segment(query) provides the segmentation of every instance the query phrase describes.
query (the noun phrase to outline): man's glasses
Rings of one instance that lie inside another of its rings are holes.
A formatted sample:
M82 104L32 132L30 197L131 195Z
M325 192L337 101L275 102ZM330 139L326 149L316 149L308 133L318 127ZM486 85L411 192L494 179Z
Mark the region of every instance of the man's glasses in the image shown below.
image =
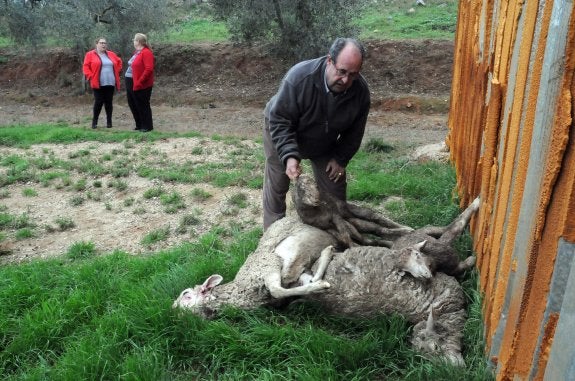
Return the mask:
M99 41L98 44L107 44L107 42L105 42Z
M359 77L360 73L358 72L350 72L344 69L338 69L335 65L335 63L333 63L336 73L337 76L341 78L347 77L348 79L353 80Z

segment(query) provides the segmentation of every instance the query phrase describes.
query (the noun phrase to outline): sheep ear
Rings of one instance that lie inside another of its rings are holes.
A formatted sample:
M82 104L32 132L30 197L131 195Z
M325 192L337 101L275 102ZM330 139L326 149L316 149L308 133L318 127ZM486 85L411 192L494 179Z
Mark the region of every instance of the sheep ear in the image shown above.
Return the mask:
M209 276L204 282L201 287L201 292L206 292L212 289L218 285L222 282L223 278L221 275L217 274L212 274L214 275Z
M418 243L413 246L415 250L421 251L425 246L427 242L427 240L425 240L423 241Z

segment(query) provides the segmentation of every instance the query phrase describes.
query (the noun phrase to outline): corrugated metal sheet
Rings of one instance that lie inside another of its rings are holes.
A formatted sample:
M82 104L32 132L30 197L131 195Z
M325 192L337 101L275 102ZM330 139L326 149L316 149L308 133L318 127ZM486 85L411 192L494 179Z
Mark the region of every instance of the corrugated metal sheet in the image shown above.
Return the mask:
M575 85L573 76L575 68L575 14L572 1L461 1L455 45L454 70L450 109L448 143L456 170L462 204L467 205L476 195L482 195L482 208L472 224L484 298L484 318L489 357L493 361L499 380L562 380L575 379L575 358L565 359L566 349L555 346L575 342L573 307L575 292L565 286L574 276L573 257L575 238L575 130L573 121ZM553 363L553 374L547 367ZM562 340L555 340L559 331Z

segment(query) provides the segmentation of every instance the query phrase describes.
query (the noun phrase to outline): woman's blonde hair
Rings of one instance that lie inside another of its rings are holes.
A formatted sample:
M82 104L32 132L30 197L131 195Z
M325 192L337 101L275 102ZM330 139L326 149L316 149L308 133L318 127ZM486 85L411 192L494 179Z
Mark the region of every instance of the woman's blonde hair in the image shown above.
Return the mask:
M146 34L140 33L136 33L134 39L136 40L142 45L150 49L151 49L151 45L148 43Z

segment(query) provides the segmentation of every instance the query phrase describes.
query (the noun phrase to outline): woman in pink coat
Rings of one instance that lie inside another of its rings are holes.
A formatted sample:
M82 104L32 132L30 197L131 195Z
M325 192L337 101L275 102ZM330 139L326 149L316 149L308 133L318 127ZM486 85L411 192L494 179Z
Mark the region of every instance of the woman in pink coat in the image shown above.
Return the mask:
M103 105L106 113L107 128L112 128L113 98L115 91L120 89L120 83L119 74L122 68L122 60L113 52L107 49L107 43L105 38L98 38L96 41L96 48L87 52L84 59L83 68L83 72L90 85L93 90L94 98L92 126L93 129L97 128L99 115Z
M134 39L134 44L135 52L128 62L128 68L125 74L128 104L135 121L135 129L145 133L153 130L153 122L150 101L154 79L154 72L155 58L148 42L145 34L140 33L136 33Z

